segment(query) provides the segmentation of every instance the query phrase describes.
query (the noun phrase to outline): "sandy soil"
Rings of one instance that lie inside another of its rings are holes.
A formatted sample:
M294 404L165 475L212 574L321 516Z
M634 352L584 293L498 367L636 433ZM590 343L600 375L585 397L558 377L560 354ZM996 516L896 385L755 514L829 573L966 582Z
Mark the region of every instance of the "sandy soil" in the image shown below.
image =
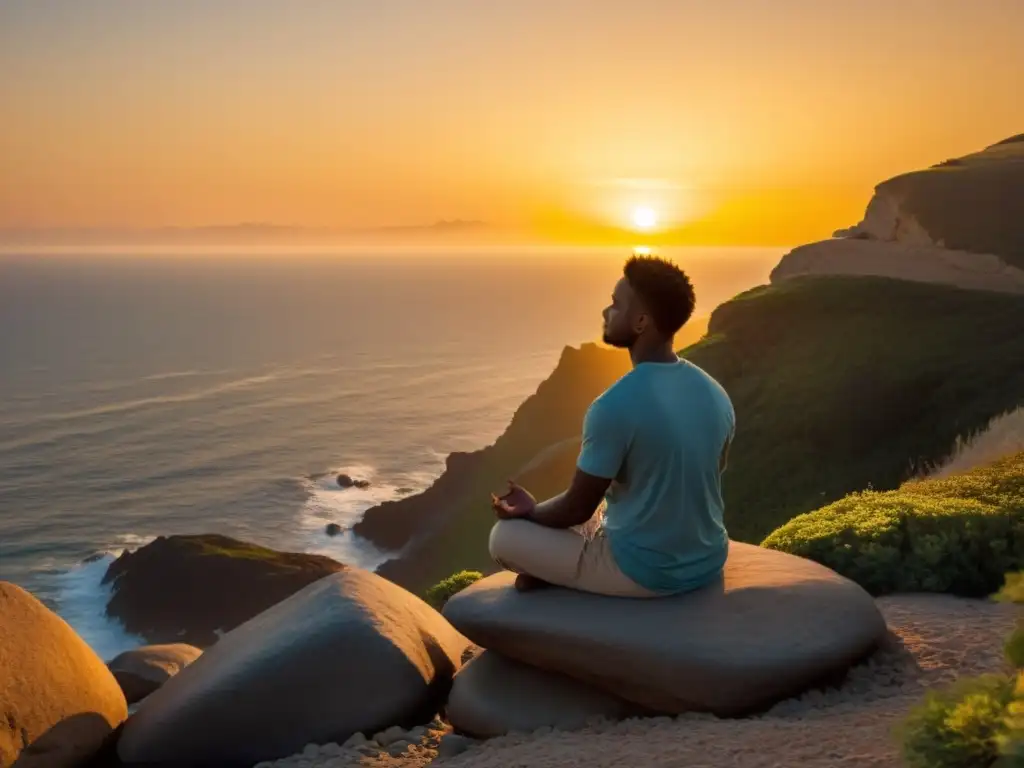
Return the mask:
M869 661L854 669L839 690L813 691L798 699L782 702L762 717L725 721L708 716L686 716L594 724L586 730L512 735L476 744L455 757L438 757L437 744L462 740L445 735L445 726L438 721L413 744L398 742L383 748L371 742L358 751L335 746L307 748L306 754L260 765L264 768L347 768L352 765L403 768L442 765L449 768L620 768L624 766L687 768L895 768L903 764L893 729L920 699L926 688L948 684L959 677L1006 669L1001 650L1020 611L1020 606L936 595L903 595L878 599L892 633L890 642Z

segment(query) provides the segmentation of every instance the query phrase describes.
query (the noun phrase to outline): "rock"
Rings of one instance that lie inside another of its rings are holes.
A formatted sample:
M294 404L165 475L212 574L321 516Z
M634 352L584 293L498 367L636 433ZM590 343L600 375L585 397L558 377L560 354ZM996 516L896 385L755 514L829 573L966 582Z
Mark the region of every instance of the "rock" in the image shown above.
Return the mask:
M129 766L155 761L196 765L250 765L299 753L306 744L345 743L355 734L376 733L393 725L405 728L429 721L447 695L466 640L420 598L365 570L350 568L319 580L225 635L202 656L144 700L124 728L118 744L118 757Z
M355 748L367 744L368 740L362 732L356 732L349 737L341 746L346 749L351 748Z
M496 737L511 732L531 733L542 726L567 730L583 728L591 718L621 719L640 714L639 708L612 695L560 674L539 669L504 657L493 651L485 651L462 668L456 676L448 701L447 713L456 731L480 738Z
M370 482L365 480L354 479L347 474L342 473L337 476L337 481L339 486L346 489L356 487L354 488L365 489L370 487Z
M471 739L457 734L449 733L442 738L438 747L438 756L441 758L449 758L461 754L473 746L475 742Z
M104 663L67 623L25 590L9 582L0 582L0 768L8 768L17 760L18 768L74 768L97 753L111 734L127 718L127 704L118 684Z
M462 493L471 482L479 460L480 452L469 454L456 452L447 456L445 472L425 493L407 497L396 501L386 501L369 509L352 529L355 534L370 541L376 546L384 550L399 550L433 524L444 512L444 503L439 504L441 499ZM392 579L403 586L410 586L397 579Z
M145 646L121 653L107 664L120 686L129 704L133 704L151 693L201 655L202 650L186 644L169 644Z
M393 742L402 739L406 736L405 730L398 726L391 726L374 736L373 740L382 746L387 746Z
M523 594L513 589L514 574L505 572L483 579L449 599L443 613L470 641L533 666L563 673L663 714L708 711L720 716L738 715L760 710L841 675L875 648L887 633L885 622L872 598L861 587L813 561L759 547L732 541L723 580L686 595L649 599L619 599L554 588Z
M1024 269L1010 264L997 255L953 250L926 243L877 241L868 239L848 238L828 240L799 246L786 253L770 274L770 281L774 284L790 279L816 275L876 276L923 283L949 285L968 289L1020 294L1024 292Z
M343 531L340 525L336 523L328 523L325 528L326 534L333 537L338 535Z
M405 753L413 744L412 742L406 739L401 739L391 742L387 747L387 752L393 757L397 757Z
M185 643L204 648L216 642L219 630L229 631L313 582L344 569L343 565L325 556L281 552L218 535L161 537L133 552L126 552L110 565L103 581L112 584L113 594L106 608L107 615L120 620L128 631L143 636L150 643Z

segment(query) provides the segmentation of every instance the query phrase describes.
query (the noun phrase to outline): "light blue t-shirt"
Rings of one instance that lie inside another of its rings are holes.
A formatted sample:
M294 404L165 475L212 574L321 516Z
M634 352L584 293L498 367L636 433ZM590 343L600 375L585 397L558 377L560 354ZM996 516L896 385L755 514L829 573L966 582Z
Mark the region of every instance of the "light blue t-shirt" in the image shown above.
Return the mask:
M606 511L603 526L617 565L631 580L652 591L669 594L691 590L709 583L721 573L728 552L728 537L723 520L721 480L723 450L735 433L735 414L728 393L709 374L687 360L665 363L639 363L591 404L584 419L582 446L576 465L587 474L613 479L606 494Z

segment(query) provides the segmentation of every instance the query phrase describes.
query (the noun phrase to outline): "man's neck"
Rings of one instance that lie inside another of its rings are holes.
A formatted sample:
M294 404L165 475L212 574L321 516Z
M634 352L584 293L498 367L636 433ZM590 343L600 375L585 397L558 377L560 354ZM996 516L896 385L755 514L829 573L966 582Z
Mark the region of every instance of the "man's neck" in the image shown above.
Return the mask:
M645 344L640 341L629 350L632 363L634 367L643 363L670 363L675 362L679 359L672 346L672 338L665 340L659 340L651 344Z

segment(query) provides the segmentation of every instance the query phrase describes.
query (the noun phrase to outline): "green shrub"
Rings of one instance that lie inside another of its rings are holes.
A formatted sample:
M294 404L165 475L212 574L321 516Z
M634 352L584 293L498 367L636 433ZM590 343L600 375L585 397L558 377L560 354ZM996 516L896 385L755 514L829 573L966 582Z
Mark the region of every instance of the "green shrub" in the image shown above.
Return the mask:
M907 764L913 768L989 768L1000 755L1001 742L1006 730L1006 711L1013 694L1013 682L1004 676L986 675L981 677L961 681L947 690L928 692L924 702L911 713L904 725L903 751Z
M425 595L425 600L437 610L441 610L449 599L454 595L482 578L482 572L464 570L448 577L428 589Z
M768 536L761 545L812 559L855 581L874 595L896 592L928 591L975 597L990 595L1002 585L1005 573L1024 568L1024 452L962 475L947 478L909 482L895 491L854 493L821 509L797 517ZM1009 588L1024 592L1024 586L1014 584Z
M1024 626L1020 622L1006 647L1007 659L1018 669L1015 675L988 675L962 680L948 689L928 693L922 704L913 710L900 729L906 763L913 768L1024 768L1024 653ZM1013 602L1024 602L1024 573L1009 574L996 599Z

